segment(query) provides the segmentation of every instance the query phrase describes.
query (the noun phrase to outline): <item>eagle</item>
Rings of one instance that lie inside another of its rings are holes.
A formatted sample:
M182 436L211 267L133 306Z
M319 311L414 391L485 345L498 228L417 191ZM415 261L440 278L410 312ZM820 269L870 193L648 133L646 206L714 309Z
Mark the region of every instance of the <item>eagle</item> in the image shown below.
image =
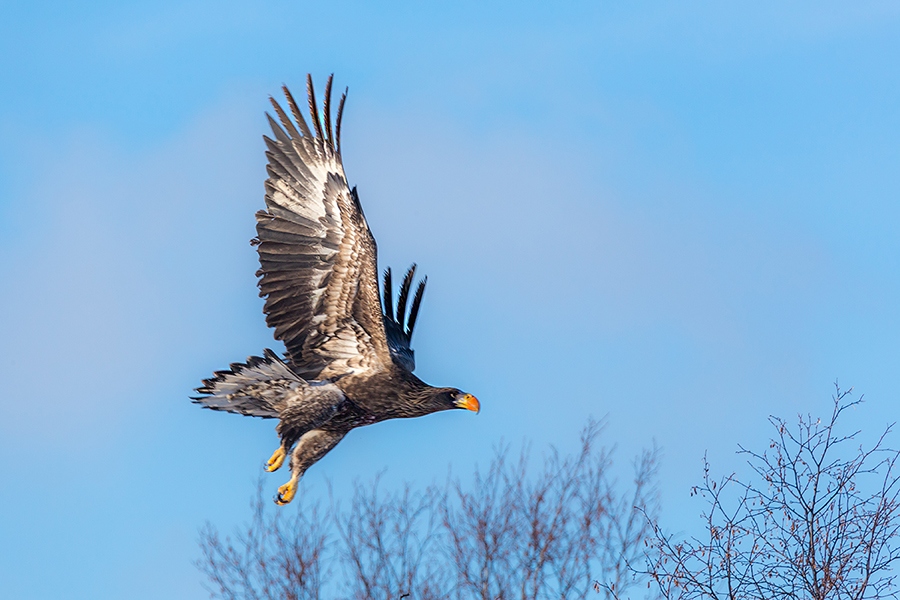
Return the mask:
M295 497L301 476L340 442L352 429L390 419L418 417L449 409L481 410L477 397L453 387L431 387L413 374L415 363L411 340L428 278L419 281L412 296L416 265L411 266L402 279L394 308L391 269L384 271L382 294L379 290L376 243L364 215L356 187L349 188L341 157L341 123L347 90L342 94L332 129L331 98L333 75L328 78L320 117L311 75L306 76L311 129L288 88L282 87L290 116L274 98L269 98L278 120L266 113L274 138L264 137L268 162L264 209L256 213L257 236L250 241L257 249L261 268L256 273L268 326L274 328L274 338L285 343L285 356L266 348L262 357L253 356L205 379L192 400L204 408L279 420L276 429L281 444L263 467L273 473L289 458L290 480L279 488L274 502L284 506Z

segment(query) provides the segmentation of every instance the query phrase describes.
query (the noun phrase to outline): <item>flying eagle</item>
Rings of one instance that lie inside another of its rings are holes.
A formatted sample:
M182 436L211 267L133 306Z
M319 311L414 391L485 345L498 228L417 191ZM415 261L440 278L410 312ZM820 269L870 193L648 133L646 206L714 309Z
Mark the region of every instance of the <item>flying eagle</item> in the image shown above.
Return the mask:
M250 242L257 246L261 268L257 272L267 323L287 348L285 358L267 349L262 357L253 357L205 380L192 401L210 409L279 420L276 430L282 442L264 468L273 473L289 455L290 480L279 488L275 500L280 506L292 501L304 471L332 450L351 429L389 419L417 417L453 408L479 412L479 401L472 395L450 387L431 387L414 375L414 355L410 342L427 281L419 282L407 315L406 311L415 276L415 264L405 273L394 310L390 268L384 274L382 302L378 284L376 243L366 221L355 187L349 188L341 160L340 133L346 89L340 100L333 132L331 116L332 75L327 81L321 120L310 75L306 78L312 131L287 87L282 87L293 121L275 99L270 99L279 122L267 114L275 139L264 136L267 149L266 209L256 212L257 236Z

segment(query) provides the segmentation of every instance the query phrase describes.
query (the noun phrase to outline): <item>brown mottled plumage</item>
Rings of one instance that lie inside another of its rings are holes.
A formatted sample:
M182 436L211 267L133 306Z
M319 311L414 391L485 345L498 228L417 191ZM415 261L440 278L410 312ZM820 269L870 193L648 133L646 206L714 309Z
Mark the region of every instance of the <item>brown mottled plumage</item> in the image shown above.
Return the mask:
M194 401L206 408L280 420L276 429L282 444L269 461L266 470L275 471L289 454L292 479L280 489L276 501L281 505L293 499L301 475L338 443L351 429L393 418L411 418L453 408L479 411L479 401L455 388L434 388L413 375L415 364L410 342L426 283L419 282L407 317L406 309L416 270L413 264L402 282L395 314L390 268L384 274L384 310L378 288L376 243L366 221L355 189L348 188L340 153L340 134L346 91L340 99L334 134L331 119L331 76L326 86L321 119L310 77L306 78L312 131L287 88L283 88L291 118L275 100L271 100L278 121L267 115L275 139L264 136L267 149L266 209L257 212L257 237L252 240L260 255L260 295L266 298L264 312L276 339L284 342L287 352L284 360L271 350L215 374L200 387Z

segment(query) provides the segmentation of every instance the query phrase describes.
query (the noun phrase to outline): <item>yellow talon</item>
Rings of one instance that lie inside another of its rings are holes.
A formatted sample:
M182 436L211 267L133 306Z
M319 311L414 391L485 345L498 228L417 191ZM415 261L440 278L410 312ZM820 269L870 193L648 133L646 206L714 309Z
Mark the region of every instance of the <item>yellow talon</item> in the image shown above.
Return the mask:
M292 477L289 482L283 485L278 488L278 493L275 499L276 504L282 506L287 504L292 501L296 493L297 487L297 478Z
M281 467L285 459L286 453L283 447L279 447L273 454L267 462L266 466L264 467L266 471L271 472L275 471Z

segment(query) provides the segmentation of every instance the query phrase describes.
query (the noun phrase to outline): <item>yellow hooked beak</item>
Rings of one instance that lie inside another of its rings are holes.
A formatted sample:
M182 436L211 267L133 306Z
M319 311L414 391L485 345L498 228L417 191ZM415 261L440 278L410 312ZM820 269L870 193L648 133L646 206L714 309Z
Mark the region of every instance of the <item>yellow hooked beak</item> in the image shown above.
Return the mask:
M462 408L476 413L480 412L480 404L476 397L471 394L463 394L463 396L456 400L455 404L458 408Z

